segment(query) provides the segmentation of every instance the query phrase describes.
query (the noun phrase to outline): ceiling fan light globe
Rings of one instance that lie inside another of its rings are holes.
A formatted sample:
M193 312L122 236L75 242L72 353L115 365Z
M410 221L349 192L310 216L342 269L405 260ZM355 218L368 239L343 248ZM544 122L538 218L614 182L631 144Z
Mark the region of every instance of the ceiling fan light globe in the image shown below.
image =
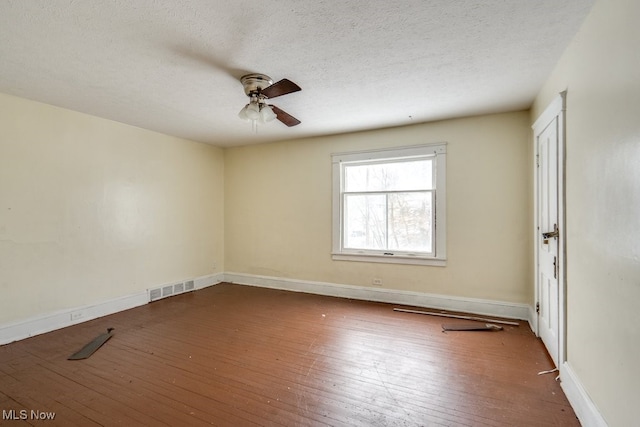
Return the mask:
M242 108L238 114L238 117L243 120L245 121L249 121L250 120L247 114L247 109L249 105L247 104L246 106Z
M250 103L246 108L246 114L248 119L251 120L256 120L260 119L260 110L258 104L254 103Z
M261 120L266 123L274 120L278 117L268 105L264 105L260 111Z

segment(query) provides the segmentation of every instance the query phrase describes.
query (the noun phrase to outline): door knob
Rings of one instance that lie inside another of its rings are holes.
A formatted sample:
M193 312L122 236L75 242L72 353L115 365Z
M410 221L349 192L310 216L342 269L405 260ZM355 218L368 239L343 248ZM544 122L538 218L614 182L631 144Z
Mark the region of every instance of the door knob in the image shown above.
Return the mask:
M554 239L559 237L559 230L556 223L555 225L554 223L554 230L550 232L548 232L542 233L542 237L546 240L551 238L555 238Z

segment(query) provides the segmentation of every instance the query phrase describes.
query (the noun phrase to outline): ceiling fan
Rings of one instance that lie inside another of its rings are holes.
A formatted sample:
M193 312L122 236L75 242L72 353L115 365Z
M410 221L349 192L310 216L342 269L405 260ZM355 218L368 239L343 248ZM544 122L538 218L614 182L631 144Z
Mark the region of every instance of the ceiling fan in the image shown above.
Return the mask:
M241 77L240 80L244 88L245 94L250 98L250 102L239 112L238 116L242 119L247 121L251 121L255 129L258 123L265 123L277 119L289 127L296 126L302 122L274 105L268 104L267 100L273 98L302 90L298 85L287 79L283 79L275 83L269 76L257 73L251 73Z

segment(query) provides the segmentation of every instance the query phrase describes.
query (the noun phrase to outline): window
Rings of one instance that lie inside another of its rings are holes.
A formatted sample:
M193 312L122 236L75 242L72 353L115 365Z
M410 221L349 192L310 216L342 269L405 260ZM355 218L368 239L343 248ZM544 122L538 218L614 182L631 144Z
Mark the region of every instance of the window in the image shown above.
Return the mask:
M445 185L446 171L446 143L360 152L333 154L333 259L339 260L400 263L444 266L446 261L445 215L446 201Z

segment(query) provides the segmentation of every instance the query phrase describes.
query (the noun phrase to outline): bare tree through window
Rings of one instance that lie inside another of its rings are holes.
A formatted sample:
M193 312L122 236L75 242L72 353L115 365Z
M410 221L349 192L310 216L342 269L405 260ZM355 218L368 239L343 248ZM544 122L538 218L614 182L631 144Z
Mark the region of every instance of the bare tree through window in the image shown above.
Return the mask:
M432 252L433 168L432 159L426 159L357 164L346 166L344 174L345 183L344 200L345 218L344 237L345 247L354 249L397 250L423 252Z

